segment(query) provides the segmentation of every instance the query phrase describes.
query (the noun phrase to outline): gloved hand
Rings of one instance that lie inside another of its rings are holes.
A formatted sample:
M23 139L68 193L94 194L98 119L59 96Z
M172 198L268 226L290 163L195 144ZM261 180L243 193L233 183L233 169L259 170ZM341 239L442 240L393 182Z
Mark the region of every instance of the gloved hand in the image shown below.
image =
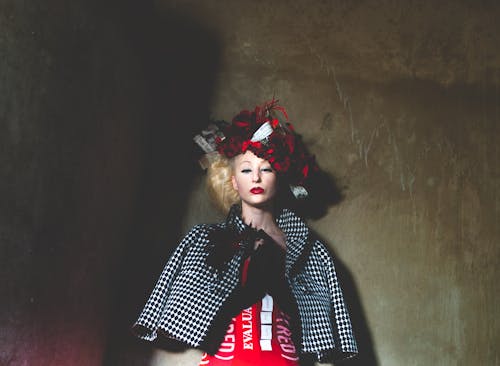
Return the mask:
M241 284L251 291L262 293L273 291L277 286L281 286L285 278L285 252L273 239L262 230L258 230L255 234L251 241L247 245L250 253L248 259L249 260L246 272L246 282Z

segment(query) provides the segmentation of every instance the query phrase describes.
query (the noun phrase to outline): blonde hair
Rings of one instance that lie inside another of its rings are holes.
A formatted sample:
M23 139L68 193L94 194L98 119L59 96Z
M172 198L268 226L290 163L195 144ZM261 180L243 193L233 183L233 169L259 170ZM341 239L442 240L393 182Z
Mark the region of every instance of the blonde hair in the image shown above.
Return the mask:
M233 170L232 161L221 155L215 153L215 156L211 157L207 171L206 184L207 192L217 208L221 210L226 215L232 205L240 202L240 198L238 192L233 187L232 180Z

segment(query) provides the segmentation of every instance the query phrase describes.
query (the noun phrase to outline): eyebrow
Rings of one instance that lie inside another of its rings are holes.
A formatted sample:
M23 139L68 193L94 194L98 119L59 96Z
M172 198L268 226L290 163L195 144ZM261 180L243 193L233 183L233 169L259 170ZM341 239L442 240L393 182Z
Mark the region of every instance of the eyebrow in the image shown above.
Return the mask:
M251 161L245 160L246 161L242 161L237 164L240 165L244 163L247 163L252 164ZM260 165L270 164L269 165L271 164L269 162L265 162Z
M243 160L238 162L234 161L234 166L238 166L245 164L243 163L253 164L251 160ZM263 159L262 158L262 162L255 164L258 165L264 165L268 164L272 166L270 162Z

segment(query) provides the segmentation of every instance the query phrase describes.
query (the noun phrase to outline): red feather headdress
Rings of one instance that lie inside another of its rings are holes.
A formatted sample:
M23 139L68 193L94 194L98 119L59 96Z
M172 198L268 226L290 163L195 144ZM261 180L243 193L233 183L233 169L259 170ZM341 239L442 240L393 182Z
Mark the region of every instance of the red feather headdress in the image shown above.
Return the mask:
M270 162L274 170L286 178L295 197L302 198L307 196L307 191L304 186L309 175L318 169L314 156L308 153L299 135L295 133L293 126L288 122L288 118L285 108L279 105L277 100L274 99L260 106L256 106L253 111L244 110L240 112L233 118L231 123L224 121L219 121L212 124L200 135L195 136L194 140L207 154L215 151L228 158L232 158L249 150L257 156Z

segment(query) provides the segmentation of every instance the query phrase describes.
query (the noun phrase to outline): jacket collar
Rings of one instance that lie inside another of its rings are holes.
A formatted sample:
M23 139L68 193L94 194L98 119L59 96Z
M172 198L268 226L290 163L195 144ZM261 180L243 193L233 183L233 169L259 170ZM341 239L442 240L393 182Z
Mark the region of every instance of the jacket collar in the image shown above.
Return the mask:
M302 254L304 254L307 245L309 233L309 229L302 219L292 211L285 208L279 214L276 221L279 227L284 233L286 237L287 252L286 255L286 273L290 275L293 267L300 263L297 263ZM241 215L241 206L237 204L231 207L226 221L226 225L233 228L239 233L249 226L243 222Z

